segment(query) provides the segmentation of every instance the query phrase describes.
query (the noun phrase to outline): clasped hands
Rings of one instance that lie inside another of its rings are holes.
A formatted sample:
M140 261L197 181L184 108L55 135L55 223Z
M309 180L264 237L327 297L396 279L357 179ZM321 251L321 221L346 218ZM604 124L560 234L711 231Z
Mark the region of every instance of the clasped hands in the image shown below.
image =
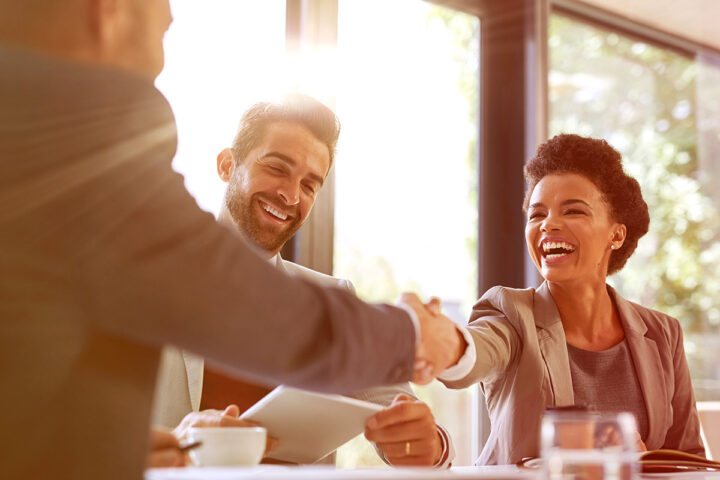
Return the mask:
M416 350L414 373L412 381L417 384L425 384L429 383L446 369L456 364L464 354L467 344L462 334L453 321L441 313L441 303L439 299L434 297L428 303L423 303L415 293L403 293L397 302L399 306L413 310L418 318L420 330L420 340Z

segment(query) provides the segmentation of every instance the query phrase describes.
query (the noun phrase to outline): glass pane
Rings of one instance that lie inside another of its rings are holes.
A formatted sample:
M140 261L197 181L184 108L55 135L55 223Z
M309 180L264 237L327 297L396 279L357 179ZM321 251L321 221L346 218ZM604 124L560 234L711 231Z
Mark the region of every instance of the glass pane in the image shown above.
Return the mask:
M562 132L602 137L622 153L628 171L640 182L651 216L650 231L640 242L637 250L623 270L609 280L623 295L644 305L662 311L679 319L685 332L685 346L698 400L720 399L720 368L716 358L720 343L718 328L720 321L720 198L719 194L720 108L719 69L708 61L700 61L661 47L554 14L550 27L550 135Z
M285 47L285 0L206 0L200 1L172 0L171 5L174 21L165 38L166 67L157 80L157 86L169 100L175 114L179 133L179 144L173 167L185 176L187 188L195 197L200 207L215 213L219 211L225 187L216 174L216 155L232 142L241 114L253 103L272 98L287 87Z
M478 125L477 120L479 24L478 18L417 0L344 0L339 1L337 113L343 125L336 164L335 243L335 275L353 280L360 296L373 301L394 301L400 292L408 289L441 297L447 313L460 323L466 323L472 302L476 300L477 182L476 154ZM457 453L455 465L471 464L474 459L472 451L471 391L449 391L437 382L427 387L415 388L420 398L429 404L440 423L449 428ZM339 464L345 466L382 464L367 442L360 437L339 452Z

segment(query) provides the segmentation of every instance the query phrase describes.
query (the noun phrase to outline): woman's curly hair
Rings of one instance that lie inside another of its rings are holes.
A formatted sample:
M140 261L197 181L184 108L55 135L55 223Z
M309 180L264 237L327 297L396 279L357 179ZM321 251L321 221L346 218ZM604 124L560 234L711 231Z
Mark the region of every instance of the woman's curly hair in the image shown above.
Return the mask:
M649 214L647 205L643 199L639 184L635 179L624 172L621 155L604 140L584 137L572 134L562 134L556 136L539 146L535 156L529 160L524 169L527 188L523 209L527 211L531 194L538 182L547 175L559 173L576 173L585 176L599 189L605 202L609 205L610 213L613 220L626 226L627 232L625 241L621 248L612 252L608 267L608 275L615 273L621 269L635 250L639 239L649 230Z

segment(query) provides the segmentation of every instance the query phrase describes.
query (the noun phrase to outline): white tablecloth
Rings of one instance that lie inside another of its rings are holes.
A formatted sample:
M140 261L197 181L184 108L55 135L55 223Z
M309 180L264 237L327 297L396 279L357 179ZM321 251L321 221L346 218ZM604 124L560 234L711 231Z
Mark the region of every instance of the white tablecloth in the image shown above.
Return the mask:
M153 469L146 471L145 480L472 480L540 480L540 473L536 471L521 470L514 466L454 467L449 470L438 470L411 468L375 469L337 469L330 466L326 467L308 466L299 467L260 466L252 468L199 468ZM720 480L720 472L701 473L694 472L678 474L642 474L640 480Z
M423 468L399 468L337 469L331 466L325 467L312 466L292 467L270 466L260 466L252 468L225 468L211 467L199 468L151 469L146 472L145 480L411 480L466 480L482 478L492 480L534 480L538 477L537 472L519 469L513 466L489 467L455 467L449 470L435 470ZM720 477L712 480L720 480Z

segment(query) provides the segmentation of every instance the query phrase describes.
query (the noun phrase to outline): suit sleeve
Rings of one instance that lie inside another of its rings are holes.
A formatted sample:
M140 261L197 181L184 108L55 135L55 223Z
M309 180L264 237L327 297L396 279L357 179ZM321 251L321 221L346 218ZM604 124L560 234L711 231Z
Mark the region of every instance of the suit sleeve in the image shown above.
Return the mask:
M469 373L460 379L451 381L440 379L447 387L456 389L465 388L479 382L488 382L493 380L505 370L519 350L520 346L520 337L504 311L506 307L502 301L502 289L498 287L493 287L474 305L467 328L468 332L472 338L476 352L476 360Z
M112 138L113 161L91 172L85 198L94 205L82 219L86 234L82 260L78 265L85 283L87 315L98 327L115 334L155 345L172 344L223 364L227 370L262 383L281 383L309 389L339 392L356 391L370 386L402 382L411 379L415 345L415 329L407 313L392 306L367 304L340 288L322 288L303 280L286 276L261 259L236 233L218 224L210 214L201 211L184 187L182 177L171 170L170 161L174 151L173 120L164 99L146 98L137 109L113 122L116 132L133 131L127 138ZM143 129L122 126L144 124Z

